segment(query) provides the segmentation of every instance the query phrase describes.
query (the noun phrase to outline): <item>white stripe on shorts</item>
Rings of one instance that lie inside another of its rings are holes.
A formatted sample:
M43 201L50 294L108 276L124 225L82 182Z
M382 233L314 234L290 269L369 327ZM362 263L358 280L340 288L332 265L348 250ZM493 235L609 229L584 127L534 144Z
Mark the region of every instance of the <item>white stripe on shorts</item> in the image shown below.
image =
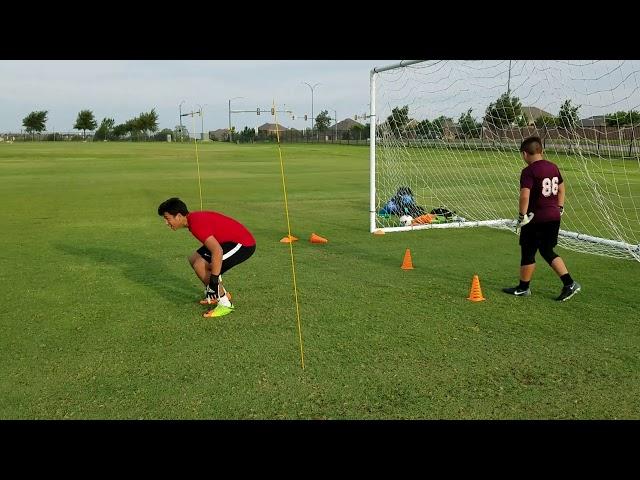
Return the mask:
M242 244L238 243L235 247L223 255L222 259L224 260L228 258L237 252L242 246Z

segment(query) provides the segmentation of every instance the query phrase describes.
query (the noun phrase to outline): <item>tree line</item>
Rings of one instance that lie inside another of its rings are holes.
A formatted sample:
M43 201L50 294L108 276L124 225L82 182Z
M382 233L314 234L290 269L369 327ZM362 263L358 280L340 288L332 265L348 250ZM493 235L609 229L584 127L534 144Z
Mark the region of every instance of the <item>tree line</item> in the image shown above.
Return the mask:
M75 122L72 128L83 131L83 138L86 138L86 130L95 131L93 137L96 140L116 140L128 137L144 138L148 139L150 134L158 131L158 115L154 108L150 111L141 113L139 115L120 124L116 124L113 118L103 118L99 126L95 118L94 113L90 110L81 110L78 114ZM40 133L46 130L47 115L48 111L34 111L30 113L22 120L22 124L27 133ZM170 129L168 133L173 133Z
M469 109L458 118L457 126L466 137L479 137L484 123L489 129L502 129L510 127L523 127L528 125L528 120L519 98L512 95L508 92L503 94L495 101L490 103L487 107L481 123L472 114L473 109ZM441 138L447 124L454 124L453 118L443 115L433 120L425 119L421 121L414 120L409 118L409 106L393 108L391 114L386 120L387 127L396 135L409 130L415 130L430 138ZM569 129L574 129L580 125L579 112L581 105L573 105L571 100L567 99L562 103L557 116L544 115L534 120L535 126L539 128L545 127L549 128L558 127ZM620 111L604 115L605 125L619 127L640 125L640 113L634 110L629 111Z

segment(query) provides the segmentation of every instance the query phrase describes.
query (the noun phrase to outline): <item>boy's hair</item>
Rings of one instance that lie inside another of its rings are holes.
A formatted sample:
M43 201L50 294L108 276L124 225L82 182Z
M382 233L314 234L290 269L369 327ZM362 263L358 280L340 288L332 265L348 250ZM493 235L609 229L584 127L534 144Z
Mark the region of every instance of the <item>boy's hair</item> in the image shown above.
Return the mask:
M520 152L525 152L531 155L537 154L541 154L543 149L542 144L542 140L537 136L530 136L532 137L525 138L522 142L520 148Z
M174 216L179 213L185 216L189 213L188 209L185 203L176 197L172 197L165 201L160 204L158 208L158 216L163 216L165 212Z

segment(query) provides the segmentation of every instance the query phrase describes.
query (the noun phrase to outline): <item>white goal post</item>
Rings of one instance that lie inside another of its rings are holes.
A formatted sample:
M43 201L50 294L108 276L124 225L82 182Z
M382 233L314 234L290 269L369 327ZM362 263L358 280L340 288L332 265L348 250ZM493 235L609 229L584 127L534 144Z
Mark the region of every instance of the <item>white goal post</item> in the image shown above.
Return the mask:
M640 61L628 61L408 60L370 70L370 231L397 232L438 228L461 228L481 226L514 230L518 200L520 171L526 166L519 155L519 145L524 138L535 134L543 140L545 158L557 164L568 187L559 240L559 246L577 251L613 257L640 260Z

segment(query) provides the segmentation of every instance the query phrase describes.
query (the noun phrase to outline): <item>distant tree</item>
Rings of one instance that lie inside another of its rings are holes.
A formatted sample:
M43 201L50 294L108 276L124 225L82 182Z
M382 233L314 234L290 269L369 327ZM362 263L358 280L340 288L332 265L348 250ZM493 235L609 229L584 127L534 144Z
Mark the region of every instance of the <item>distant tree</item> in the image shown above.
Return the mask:
M387 118L386 122L391 130L395 135L398 135L405 130L406 125L409 123L409 109L408 105L401 107L396 107L392 109L391 115Z
M75 129L83 131L83 138L85 138L85 134L86 130L93 130L97 127L97 123L95 119L92 111L88 110L81 110L78 114L76 121L73 127Z
M173 132L174 133L171 129L165 128L159 132L154 135L153 138L156 141L161 141L166 142L169 135L172 137L172 140L175 140L173 136Z
M47 116L48 111L33 111L22 120L22 123L27 133L37 132L39 133L45 130L46 126Z
M96 131L94 137L97 140L107 140L114 127L115 121L111 118L103 118L100 125Z
M442 115L434 119L431 123L431 129L434 134L434 137L441 138L444 134L444 128L445 124L450 123L454 120L450 117Z
M429 136L428 135L432 128L431 122L428 118L418 122L417 127L416 127L420 135L427 136Z
M578 125L579 121L578 111L581 106L575 106L575 107L571 104L571 100L567 99L561 106L558 116L558 126L568 129L574 129Z
M437 136L436 128L433 124L429 119L425 119L418 122L416 126L416 129L418 133L419 137L426 138L436 138Z
M345 132L348 136L348 138L344 138L344 134L342 139L363 139L367 138L368 128L363 125L353 125L350 129Z
M247 126L245 126L243 130L239 132L238 137L239 141L242 143L250 143L254 141L255 139L255 129Z
M327 130L331 123L331 119L329 115L327 110L322 110L317 116L315 120L315 128L319 131L323 131Z
M142 113L136 118L138 119L137 126L140 131L144 132L147 137L149 132L156 132L158 129L158 116L154 108L150 112Z
M130 137L132 139L136 136L138 136L141 131L141 129L139 117L135 117L128 120L122 124L114 125L112 132L113 137L116 138Z
M615 113L606 115L605 120L607 126L613 126L617 127L622 126L636 126L640 125L640 113L634 110L629 111L619 111Z
M118 124L113 127L112 134L114 137L119 139L126 136L129 133L125 124Z
M479 121L478 123L475 118L471 116L472 109L470 109L465 113L461 114L459 118L458 123L461 129L465 136L473 138L475 137L479 137L482 125Z
M494 102L490 103L486 110L484 119L488 124L498 128L503 128L515 126L526 126L526 120L522 110L522 106L519 98L511 96L509 93L504 93Z
M547 115L543 115L539 117L534 121L534 125L538 128L542 128L544 127L551 128L557 126L557 121L556 117L551 116Z
M139 117L135 117L128 120L124 123L125 130L132 140L135 136L139 141L139 135L142 130L141 122Z

